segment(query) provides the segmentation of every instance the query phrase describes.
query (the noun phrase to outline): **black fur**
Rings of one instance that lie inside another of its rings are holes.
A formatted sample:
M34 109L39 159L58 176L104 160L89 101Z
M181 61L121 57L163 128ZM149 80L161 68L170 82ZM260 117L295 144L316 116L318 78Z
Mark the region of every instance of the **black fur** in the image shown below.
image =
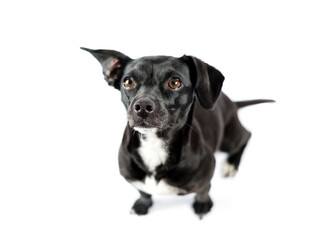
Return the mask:
M217 69L194 57L185 55L180 58L164 56L145 57L137 59L132 59L119 52L110 50L92 50L84 48L95 56L102 65L105 78L110 85L121 91L122 101L126 108L128 115L128 122L119 151L119 165L121 174L128 182L139 181L144 181L146 176L154 176L157 182L163 181L181 190L178 194L197 193L193 206L195 213L201 217L211 210L213 203L209 195L210 184L215 166L214 152L219 150L229 153L228 163L237 170L244 149L251 135L241 124L237 115L238 107L268 101L268 100L234 103L226 95L221 92L221 87L225 77ZM144 163L138 151L142 134L134 130L134 127L149 128L157 128L157 136L165 142L169 154L166 162L156 168L154 172L150 171ZM134 204L133 211L139 215L146 214L152 203L151 194L140 191L141 196ZM171 89L167 82L172 79L180 79L182 86L177 89ZM129 79L136 83L133 87L127 88L122 84ZM150 111L144 112L146 105Z

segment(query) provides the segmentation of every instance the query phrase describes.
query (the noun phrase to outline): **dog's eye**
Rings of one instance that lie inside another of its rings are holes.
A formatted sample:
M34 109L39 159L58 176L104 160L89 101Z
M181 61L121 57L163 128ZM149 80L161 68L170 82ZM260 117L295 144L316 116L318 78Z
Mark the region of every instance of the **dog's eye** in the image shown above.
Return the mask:
M130 77L126 77L124 80L124 86L127 88L132 88L135 84L133 78Z
M181 86L181 82L179 78L175 77L171 79L170 79L168 83L169 87L173 89L176 89L180 87Z

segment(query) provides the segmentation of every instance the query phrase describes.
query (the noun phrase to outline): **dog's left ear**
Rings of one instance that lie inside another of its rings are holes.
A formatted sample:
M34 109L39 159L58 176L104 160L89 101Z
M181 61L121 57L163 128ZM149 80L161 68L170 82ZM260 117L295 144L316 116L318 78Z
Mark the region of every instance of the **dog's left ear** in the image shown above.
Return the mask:
M195 91L198 99L201 105L206 109L210 109L214 108L216 102L220 94L223 82L225 78L224 77L221 72L216 69L208 64L195 57L191 56L184 55L181 60L187 63L189 67L190 71L190 77L194 87L195 85Z
M124 70L125 67L132 59L120 52L112 50L94 50L86 48L81 47L81 49L89 52L99 61L102 66L105 79L109 85L114 87L119 90L120 90L120 79Z

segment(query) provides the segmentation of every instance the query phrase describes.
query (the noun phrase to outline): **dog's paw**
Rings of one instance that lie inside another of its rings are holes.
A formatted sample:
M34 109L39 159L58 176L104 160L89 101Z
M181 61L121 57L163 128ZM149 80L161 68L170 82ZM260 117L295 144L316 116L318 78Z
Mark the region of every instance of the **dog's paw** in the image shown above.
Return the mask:
M132 214L142 215L146 215L147 214L149 209L153 204L152 200L150 199L140 197L136 202L135 202L130 212Z
M227 163L229 162L224 162L222 165L222 176L226 178L230 177L234 177L237 173L237 170L234 165Z
M195 201L193 204L193 208L195 213L199 216L200 219L202 219L204 215L205 215L210 211L213 206L213 203L211 199L209 199L209 201L204 202L200 202L196 200Z

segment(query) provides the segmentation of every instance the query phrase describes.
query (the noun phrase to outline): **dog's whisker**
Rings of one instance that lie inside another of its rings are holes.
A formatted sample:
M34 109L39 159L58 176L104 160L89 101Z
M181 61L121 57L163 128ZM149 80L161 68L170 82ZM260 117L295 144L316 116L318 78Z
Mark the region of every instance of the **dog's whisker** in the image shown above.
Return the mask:
M197 134L199 134L197 130L192 126L190 124L186 123L187 126L193 131Z

